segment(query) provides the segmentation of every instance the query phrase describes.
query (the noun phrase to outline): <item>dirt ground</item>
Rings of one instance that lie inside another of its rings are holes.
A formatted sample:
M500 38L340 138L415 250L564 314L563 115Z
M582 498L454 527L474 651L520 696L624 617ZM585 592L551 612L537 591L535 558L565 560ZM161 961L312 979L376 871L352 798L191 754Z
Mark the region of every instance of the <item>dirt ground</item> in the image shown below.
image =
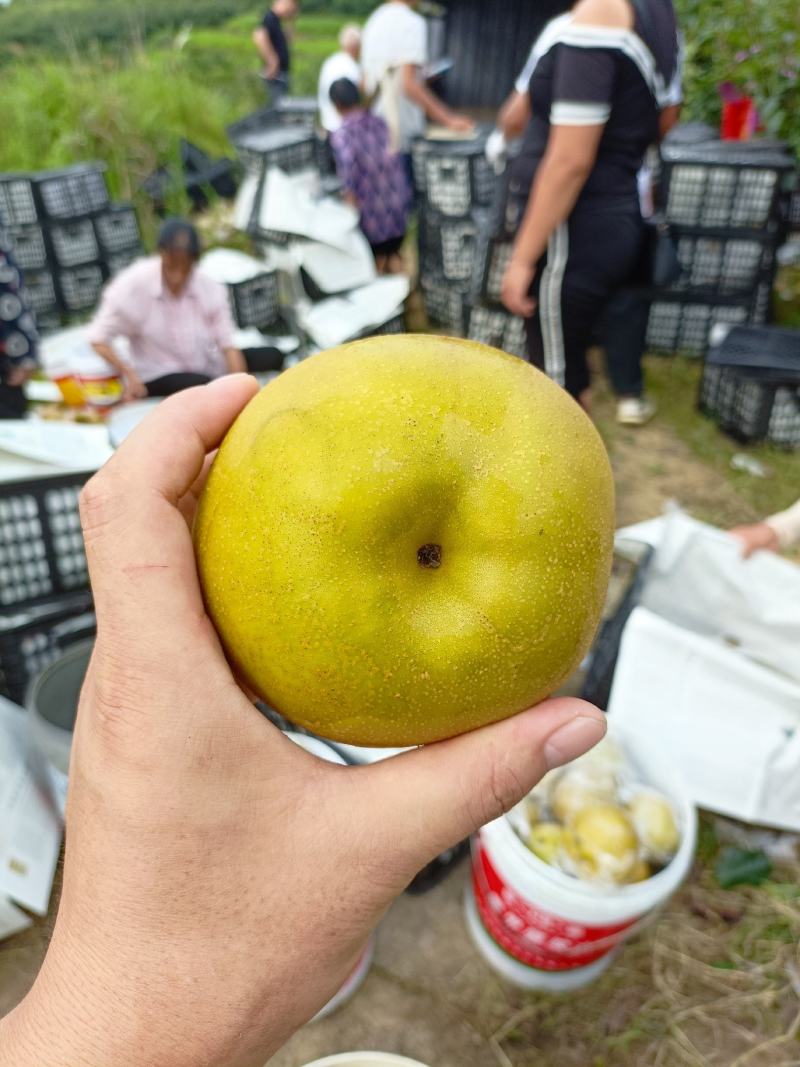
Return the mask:
M707 864L699 861L688 885L649 930L626 948L605 976L584 993L561 997L523 993L497 978L472 948L461 911L469 864L463 862L438 888L420 897L403 896L380 927L375 960L365 984L348 1004L326 1020L308 1025L271 1061L270 1067L299 1067L326 1054L356 1049L380 1049L408 1055L434 1067L800 1067L800 918L799 863L784 871L777 891L725 892L714 887ZM700 461L663 421L638 430L622 430L613 425L611 399L601 392L596 415L610 449L618 486L619 525L658 515L670 499L721 524L753 519L752 509L718 473ZM0 946L0 1015L11 1009L32 982L46 947L50 920Z

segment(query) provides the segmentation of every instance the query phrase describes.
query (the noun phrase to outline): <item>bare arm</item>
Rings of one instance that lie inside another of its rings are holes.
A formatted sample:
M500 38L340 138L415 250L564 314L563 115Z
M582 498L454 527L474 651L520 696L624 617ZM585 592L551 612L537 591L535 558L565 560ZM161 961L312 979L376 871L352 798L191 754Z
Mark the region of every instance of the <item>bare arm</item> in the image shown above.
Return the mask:
M115 369L124 382L125 388L125 399L131 400L148 396L147 389L135 371L118 356L111 345L101 342L94 342L91 346L95 352Z
M253 41L265 65L267 75L271 77L275 76L279 71L280 66L278 57L270 39L269 35L264 27L260 26L253 32Z
M227 372L232 374L237 373L246 373L248 369L246 360L241 350L234 346L228 346L223 349L223 355L225 360Z
M412 64L404 64L401 68L401 87L404 95L421 108L429 119L454 130L468 132L475 126L472 120L453 111L435 96L419 78L419 68Z
M511 312L528 317L534 312L535 305L528 292L538 261L545 252L550 235L570 214L593 168L604 125L589 126L552 126L546 151L535 178L525 216L515 243L512 259L503 283L503 302Z
M663 140L677 123L679 119L682 107L679 103L666 106L662 109L659 115L659 140Z
M507 142L521 136L531 119L530 97L525 93L514 91L503 105L498 115L497 126L502 132Z

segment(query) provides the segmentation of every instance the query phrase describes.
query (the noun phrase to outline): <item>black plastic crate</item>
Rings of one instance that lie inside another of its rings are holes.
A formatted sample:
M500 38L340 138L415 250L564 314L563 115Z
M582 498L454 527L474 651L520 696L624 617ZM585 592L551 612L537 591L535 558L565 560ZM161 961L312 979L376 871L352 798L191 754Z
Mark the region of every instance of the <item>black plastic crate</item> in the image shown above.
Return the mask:
M661 185L661 201L668 221L676 225L712 227L761 229L778 217L780 200L795 165L790 155L777 148L766 147L761 149L738 145L732 142L719 142L711 144L685 145L665 143L662 150Z
M113 277L132 264L132 263L145 254L143 246L139 245L108 256L104 259L104 266L109 277Z
M243 132L233 139L238 155L246 170L252 173L262 174L267 168L279 168L288 174L308 169L315 169L317 165L317 151L316 138L312 130L300 125L272 125Z
M59 305L54 273L49 270L28 271L25 274L25 284L28 303L37 320L58 313Z
M226 127L227 136L232 144L237 145L242 139L255 132L282 127L300 127L307 130L313 128L316 111L311 112L305 98L301 98L299 107L295 102L298 98L284 98L287 102L285 107L282 102L276 107L268 106L248 115ZM312 100L314 106L316 110L316 101Z
M464 292L439 276L423 274L420 279L420 285L428 317L431 323L444 329L454 336L463 336L464 330L466 298Z
M739 440L749 441L766 439L785 447L796 448L800 446L800 331L773 327L746 327L730 329L709 352L705 365L700 391L699 406L703 412L716 420L721 427Z
M38 599L71 592L88 587L88 573L78 510L78 497L82 487L92 474L83 472L50 478L0 484L0 610L5 612Z
M43 227L34 224L22 226L10 227L5 231L10 241L11 249L18 266L24 271L39 270L48 267L48 252Z
M86 218L50 225L49 232L55 261L59 267L74 267L95 262L99 259L100 251L92 219Z
M737 440L747 443L766 440L783 447L794 449L800 448L800 386L779 385L768 381L761 381L739 369L705 364L701 385L699 405L702 412L711 418L726 432Z
M776 227L762 234L741 232L711 233L674 228L673 232L683 273L672 287L672 291L700 291L707 295L751 296L761 282L772 282L776 264L775 254L780 241Z
M228 285L235 320L241 328L253 327L265 327L275 322L279 315L279 300L277 274L273 271L265 272L245 281Z
M786 222L789 230L793 233L800 233L800 188L796 188L787 198Z
M452 218L427 210L420 214L419 225L420 260L425 272L439 272L447 281L460 283L464 290L468 289L472 281L481 223L474 217Z
M72 312L92 311L99 301L104 283L104 272L100 263L93 263L66 269L59 272L58 281L63 306L65 311Z
M25 226L37 223L38 215L32 177L21 174L2 174L0 178L0 218L7 227Z
M681 352L688 355L702 356L709 347L713 327L717 324L731 325L762 324L768 320L770 300L770 284L762 284L750 299L719 298L715 300L689 294L677 296L668 293L660 294L651 304L647 334L647 347L649 351L662 354Z
M513 252L513 241L500 237L492 236L488 228L479 235L477 251L474 264L473 283L473 295L478 302L495 306L501 306L502 283Z
M106 257L134 249L140 249L142 244L137 215L132 204L114 204L94 218L94 225L98 243L102 253Z
M588 664L581 691L581 697L602 709L607 709L623 632L631 613L640 601L654 549L645 543L626 539L616 539L611 580L604 616L588 656ZM613 596L617 588L622 595Z
M20 704L24 703L28 686L37 675L75 643L93 635L96 631L96 621L92 606L91 594L87 590L20 608L14 612L0 614L0 694Z
M467 323L467 337L471 340L477 341L523 359L527 359L527 346L524 320L501 308L475 305L469 309Z
M102 164L78 164L59 171L46 172L35 176L35 186L42 215L54 220L81 218L103 210L108 206L109 196Z
M464 217L476 206L490 207L495 201L499 182L496 173L485 157L485 139L480 138L469 142L441 142L419 139L412 146L412 167L416 190L430 208L450 217Z

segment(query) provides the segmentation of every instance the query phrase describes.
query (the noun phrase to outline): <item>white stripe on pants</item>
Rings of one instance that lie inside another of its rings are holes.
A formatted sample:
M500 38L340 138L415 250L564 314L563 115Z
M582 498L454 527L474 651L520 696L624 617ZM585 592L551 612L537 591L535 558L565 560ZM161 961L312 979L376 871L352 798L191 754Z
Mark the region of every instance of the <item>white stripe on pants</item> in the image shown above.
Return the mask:
M569 253L568 223L563 221L551 235L548 242L547 261L542 273L539 289L539 319L542 335L545 373L559 385L565 386L565 354L562 323L562 286Z

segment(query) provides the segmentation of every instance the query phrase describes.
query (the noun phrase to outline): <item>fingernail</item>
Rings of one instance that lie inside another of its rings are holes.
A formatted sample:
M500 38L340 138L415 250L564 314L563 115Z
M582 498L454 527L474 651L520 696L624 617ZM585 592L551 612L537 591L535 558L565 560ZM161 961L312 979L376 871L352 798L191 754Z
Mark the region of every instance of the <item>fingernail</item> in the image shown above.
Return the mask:
M606 732L607 725L604 716L601 718L579 715L560 727L548 738L544 748L544 757L549 770L560 767L585 753L602 739Z

